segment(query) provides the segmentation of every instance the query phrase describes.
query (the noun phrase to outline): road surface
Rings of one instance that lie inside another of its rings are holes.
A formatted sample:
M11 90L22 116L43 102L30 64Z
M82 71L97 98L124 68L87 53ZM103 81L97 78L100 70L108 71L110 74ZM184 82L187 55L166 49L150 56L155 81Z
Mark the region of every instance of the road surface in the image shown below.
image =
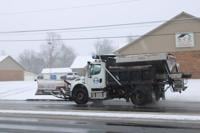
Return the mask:
M165 115L195 116L200 117L200 103L191 103L168 101L164 101L154 105L148 105L144 107L136 107L131 104L127 103L123 101L108 101L98 105L93 103L83 106L78 106L72 102L58 101L0 101L0 132L9 133L13 132L18 133L34 133L32 132L51 133L55 132L58 133L97 133L122 133L126 132L130 133L134 132L139 133L148 133L146 132L157 133L161 132L164 133L200 133L200 121L186 120L182 120L166 119L168 120L156 119L134 118L136 116L132 115L134 117L132 118L119 116L115 117L106 117L102 116L94 117L96 112L97 113L102 114L102 112L108 113L115 114L126 114L130 115L135 113L135 115L144 113L144 115L153 113L154 117ZM70 112L74 113L78 112L91 114L93 113L94 115L87 116L77 116L65 115ZM59 112L64 113L59 115Z
M95 110L114 111L128 111L133 112L131 111L137 112L135 111L142 112L159 112L178 113L200 113L200 103L198 102L186 102L166 101L161 101L155 104L148 105L140 107L135 106L122 100L118 100L112 101L113 100L107 101L102 102L104 103L95 103L91 102L86 105L77 105L73 102L65 101L12 101L0 100L0 109L10 109L29 110L53 110L57 111L57 110L61 111L72 110Z

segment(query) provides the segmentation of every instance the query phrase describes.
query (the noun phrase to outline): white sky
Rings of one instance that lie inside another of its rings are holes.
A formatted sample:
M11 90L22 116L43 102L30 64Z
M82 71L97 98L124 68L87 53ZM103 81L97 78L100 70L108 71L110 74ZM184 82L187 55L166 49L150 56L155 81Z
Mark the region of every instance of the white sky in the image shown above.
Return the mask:
M112 24L127 23L148 21L161 20L166 20L171 18L183 11L184 11L200 18L200 0L128 0L57 0L0 0L0 32L8 31L23 30L46 29L62 28L77 27L88 26L103 25ZM74 31L56 32L61 34L62 38L94 37L105 36L139 35L144 33L158 25L152 24L147 25L133 26L127 26L122 28L116 29L111 28L104 30L80 31ZM0 50L4 50L8 54L13 56L16 58L20 52L21 52L25 49L39 50L40 46L46 42L0 42ZM93 45L96 40L80 40L78 41L64 41L66 45L71 46L75 50L78 55L86 55L91 54L94 50ZM0 34L0 40L25 39L46 39L46 35L45 31L40 33L32 33L10 34ZM114 39L113 44L117 49L127 43L125 39ZM97 6L87 6L85 5L108 3L119 2L118 4L112 4Z

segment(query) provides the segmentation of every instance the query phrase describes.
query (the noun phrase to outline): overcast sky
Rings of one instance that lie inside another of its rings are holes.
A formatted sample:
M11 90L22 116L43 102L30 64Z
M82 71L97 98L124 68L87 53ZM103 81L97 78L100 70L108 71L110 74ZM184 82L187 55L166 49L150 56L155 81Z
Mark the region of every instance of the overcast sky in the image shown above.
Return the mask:
M161 20L167 20L184 11L200 18L200 0L100 0L31 0L0 0L0 32L10 31L27 30L53 29L60 28L80 27L100 25L104 25L150 21ZM62 38L80 38L91 37L114 36L139 35L143 34L159 24L147 24L145 25L137 25L114 28L105 28L96 30L86 30L60 31L56 32L61 34ZM0 42L0 50L4 50L8 54L17 57L19 53L26 49L32 49L38 51L41 45L45 44L45 42ZM75 41L64 41L66 45L72 47L78 55L90 55L94 50L93 45L97 40L77 40ZM46 32L41 32L37 33L0 34L0 40L31 39L46 39ZM127 39L113 39L113 45L117 48L119 48L127 43Z

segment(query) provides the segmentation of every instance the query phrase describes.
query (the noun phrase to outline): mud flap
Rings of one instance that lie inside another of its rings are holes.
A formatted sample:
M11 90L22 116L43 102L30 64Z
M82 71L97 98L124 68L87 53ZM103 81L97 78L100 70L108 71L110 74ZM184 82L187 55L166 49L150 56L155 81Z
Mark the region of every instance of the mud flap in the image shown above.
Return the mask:
M181 92L186 90L187 88L187 86L185 86L185 79L191 78L191 73L190 75L182 73L178 73L174 74L170 74L171 81L171 85L173 89L174 92L180 92L181 94Z

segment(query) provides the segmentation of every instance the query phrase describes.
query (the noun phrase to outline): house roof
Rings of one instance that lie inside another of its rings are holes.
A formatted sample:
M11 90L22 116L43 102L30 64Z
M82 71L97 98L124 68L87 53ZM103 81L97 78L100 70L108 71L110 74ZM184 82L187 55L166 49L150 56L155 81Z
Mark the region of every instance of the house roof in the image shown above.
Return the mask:
M66 73L71 72L73 71L69 68L44 68L41 73L43 74L56 73Z
M1 62L9 56L7 55L5 56L0 56L0 62Z
M188 19L195 19L199 21L200 21L200 19L192 15L185 12L181 12L181 13L172 18L159 26L143 35L132 42L129 43L123 47L122 47L114 52L115 54L116 52L116 54L121 52L121 51L125 49L131 45L132 45L141 40L147 36L148 36L159 29L165 26L166 24L167 26L170 22L177 21L180 19L176 19L182 16L187 16Z
M0 63L9 58L16 64L23 70L25 70L25 68L23 66L10 56L8 55L4 55L6 56L0 56Z
M73 68L71 69L76 68L84 68L87 64L88 61L94 61L94 59L92 59L92 56L77 56L72 64L70 68Z

